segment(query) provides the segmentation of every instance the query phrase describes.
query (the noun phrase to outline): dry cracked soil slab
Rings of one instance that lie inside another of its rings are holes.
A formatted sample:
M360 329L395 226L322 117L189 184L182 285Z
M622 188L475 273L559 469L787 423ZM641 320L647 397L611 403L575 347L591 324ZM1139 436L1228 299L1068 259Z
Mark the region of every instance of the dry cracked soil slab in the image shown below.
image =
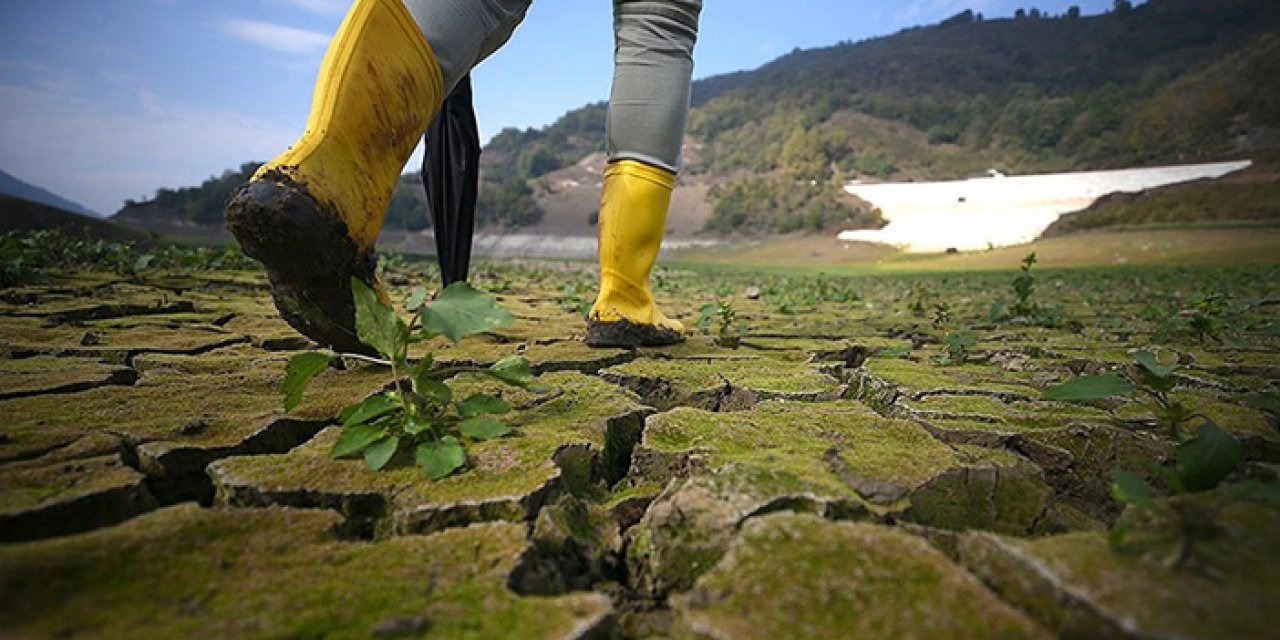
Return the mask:
M632 395L599 379L574 372L543 375L538 382L548 388L544 394L518 393L509 401L519 409L507 423L515 429L513 435L470 445L467 470L439 481L430 480L408 459L393 462L391 471L371 474L360 459L334 460L328 455L339 434L336 428L324 431L312 441L285 454L228 458L209 465L220 502L235 505L280 505L335 508L352 520L351 527L384 535L425 532L487 520L530 521L542 505L564 492L583 493L617 480L622 475L648 409ZM493 394L498 389L472 385ZM456 390L465 390L468 385L455 383Z
M976 579L920 539L888 527L857 523L831 522L811 515L778 513L748 521L724 558L713 570L701 577L690 591L673 598L676 637L710 639L826 638L899 639L1021 638L1049 639L1053 636L1021 612L998 599Z
M606 369L601 374L603 378L635 392L656 408L665 410L674 407L697 407L715 411L742 410L766 399L787 399L815 401L837 399L844 391L844 387L838 379L812 365L750 356L728 356L724 357L644 359Z
M365 368L326 372L317 378L317 393L291 414L279 409L284 359L259 352L241 356L193 358L155 355L137 364L142 371L134 386L103 386L72 394L43 394L0 401L0 407L9 417L0 440L0 473L11 480L2 487L5 521L18 532L6 538L27 538L86 530L94 523L109 524L154 504L152 496L165 503L183 499L207 499L213 492L204 468L212 460L231 455L284 451L309 439L345 405L379 389L384 377ZM58 478L61 469L78 477L76 482L61 481L44 491L32 485L36 477ZM121 508L122 493L128 493L133 510ZM115 456L117 463L101 464L100 456ZM118 469L120 460L132 467Z
M1084 403L1045 401L1043 390L1077 376L1131 370L1139 348L1179 365L1173 398L1209 416L1240 441L1248 464L1227 482L1274 482L1279 474L1279 273L1275 268L1063 271L1039 280L1036 301L1062 315L1054 327L988 316L995 303L1009 303L1011 273L915 274L861 277L657 270L652 287L664 310L690 327L687 342L662 348L591 349L582 344L582 313L595 291L596 275L578 263L479 265L468 280L513 311L515 324L453 344L441 338L413 345L414 357L433 352L436 367L483 366L517 353L528 358L547 394L510 389L468 374L452 379L455 394L500 393L512 406L512 436L467 445L467 465L445 480L430 482L410 460L393 460L386 472L369 472L360 459L331 459L339 409L386 387L386 369L353 365L319 374L294 413L280 410L285 353L312 347L277 318L260 272L148 272L136 278L75 273L0 294L0 637L854 637L1266 637L1275 627L1277 509L1258 503L1206 502L1194 513L1220 512L1177 569L1167 564L1178 540L1114 499L1112 474L1131 470L1164 491L1157 469L1177 465L1176 444L1142 394ZM696 328L702 307L732 299L739 343L717 344L720 327ZM1189 332L1197 301L1224 295L1218 337ZM396 300L424 281L421 267L391 259L386 279ZM961 362L947 362L947 332L961 327L977 339ZM1104 531L1114 523L1133 527L1126 545L1112 545ZM930 319L941 308L953 316L948 330Z
M658 483L666 487L644 513L626 553L635 588L653 598L686 587L719 560L742 522L756 515L781 510L812 512L836 519L905 520L934 528L957 531L975 527L1021 535L1066 530L1088 520L1069 507L1057 505L1038 467L1008 452L965 445L946 445L913 422L884 418L854 402L816 403L769 401L742 412L718 413L686 407L651 416L635 452L628 481L635 485Z
M981 532L966 533L960 544L961 561L1012 604L1032 614L1064 638L1185 638L1190 639L1275 637L1278 621L1274 604L1280 595L1280 569L1274 552L1280 540L1280 507L1236 502L1225 506L1216 516L1214 536L1196 543L1192 562L1176 565L1168 561L1182 550L1180 532L1164 523L1141 523L1126 536L1138 538L1127 552L1116 548L1103 533L1084 532L1033 540L1022 540ZM1197 497L1178 500L1184 504L1204 501ZM1209 510L1219 508L1211 502L1201 503Z
M506 587L506 580L527 543L523 526L487 524L425 536L407 536L380 543L336 540L332 533L341 518L329 511L281 509L210 510L189 503L159 510L121 525L67 538L0 547L0 626L6 637L37 638L323 637L532 638L586 638L612 625L612 606L606 597L588 592L555 597L520 597Z

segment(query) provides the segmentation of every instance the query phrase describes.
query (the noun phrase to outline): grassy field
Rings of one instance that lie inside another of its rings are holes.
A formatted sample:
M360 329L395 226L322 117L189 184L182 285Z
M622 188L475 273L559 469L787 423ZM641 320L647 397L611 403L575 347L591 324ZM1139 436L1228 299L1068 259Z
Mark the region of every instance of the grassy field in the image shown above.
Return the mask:
M1039 240L1030 244L957 254L906 254L881 245L839 241L832 237L807 235L789 236L757 243L740 243L724 247L674 252L667 259L676 264L699 264L768 269L782 267L800 270L839 273L862 273L925 270L935 271L1014 268L1024 255L1034 251L1045 264L1062 267L1134 265L1185 265L1266 264L1280 261L1280 227L1243 225L1235 227L1193 227L1095 231Z

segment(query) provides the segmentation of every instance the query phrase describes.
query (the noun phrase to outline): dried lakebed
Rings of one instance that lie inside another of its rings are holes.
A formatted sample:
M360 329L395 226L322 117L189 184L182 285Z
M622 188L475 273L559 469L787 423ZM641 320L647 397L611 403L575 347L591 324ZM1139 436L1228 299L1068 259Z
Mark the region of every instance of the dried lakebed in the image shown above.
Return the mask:
M407 459L370 473L360 460L331 460L340 408L382 389L387 372L363 364L324 372L295 411L282 412L280 386L287 358L309 345L276 317L260 274L249 272L148 272L138 279L78 272L0 294L0 636L20 638L203 637L680 638L1171 638L1267 637L1280 621L1271 604L1280 594L1280 506L1229 498L1232 485L1276 482L1280 464L1275 395L1280 389L1280 272L1276 269L1123 269L1038 273L1036 300L1054 310L1037 321L994 317L991 304L1010 301L1012 272L845 278L659 271L654 286L664 307L691 326L688 343L660 349L588 349L580 313L594 278L575 264L485 266L473 280L517 316L515 325L458 343L416 345L436 353L436 366L484 365L519 352L530 360L544 391L515 390L463 375L454 386L500 394L513 406L511 436L471 445L463 472L432 482ZM1177 447L1141 393L1082 403L1043 400L1043 390L1082 375L1125 371L1139 348L1178 365L1173 397L1236 437L1245 460L1221 490L1154 498L1180 513L1213 514L1188 550L1169 524L1137 518L1112 496L1112 474L1126 469L1150 480L1176 462ZM733 298L735 326L696 328L703 305ZM399 293L426 277L401 264L389 277ZM1138 548L1108 543L1117 521L1134 529ZM948 334L970 335L961 358L948 347ZM1192 561L1169 563L1176 550Z

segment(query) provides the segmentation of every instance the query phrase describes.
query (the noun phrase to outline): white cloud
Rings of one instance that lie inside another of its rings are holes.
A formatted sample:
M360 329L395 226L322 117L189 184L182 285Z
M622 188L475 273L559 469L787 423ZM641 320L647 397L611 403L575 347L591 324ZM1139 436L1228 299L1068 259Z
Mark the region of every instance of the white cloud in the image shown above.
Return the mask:
M348 3L343 0L277 0L279 1L318 15L326 16L337 15L342 15L347 9Z
M197 106L159 96L134 79L85 75L71 88L45 84L0 84L0 168L107 215L115 212L125 199L149 198L159 186L175 187L199 184L203 179L249 160L266 160L289 144L300 131L294 126L284 125L234 111Z
M298 28L266 22L232 18L222 22L219 26L225 33L259 46L276 51L302 55L312 55L322 53L330 41L330 36L325 34Z

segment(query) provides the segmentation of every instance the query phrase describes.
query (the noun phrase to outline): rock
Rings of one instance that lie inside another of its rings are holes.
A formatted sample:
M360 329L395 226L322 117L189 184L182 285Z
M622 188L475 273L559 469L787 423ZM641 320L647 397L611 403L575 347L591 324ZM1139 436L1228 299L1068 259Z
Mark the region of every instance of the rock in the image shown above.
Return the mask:
M426 620L425 638L586 638L613 625L611 603L603 594L581 593L557 597L522 598L505 587L506 579L527 544L522 526L489 524L424 536L409 536L378 543L336 541L329 532L341 519L331 512L283 509L209 510L188 503L159 510L114 527L62 539L0 547L0 627L15 637L42 638L77 636L98 638L177 637L302 637L316 634L365 638L377 629L404 630L406 621Z
M1273 606L1280 594L1280 563L1274 551L1280 542L1280 508L1249 503L1236 503L1224 507L1218 516L1219 537L1198 543L1199 554L1210 564L1208 572L1186 567L1175 568L1133 552L1116 551L1103 533L1083 532L1033 540L1021 540L980 532L966 534L959 545L962 562L1008 601L1032 615L1064 638L1259 638L1275 636L1277 617Z
M552 391L539 401L509 415L508 423L516 429L512 436L468 445L468 468L434 482L408 460L394 461L384 472L370 472L361 459L333 460L328 454L339 435L339 428L327 429L309 443L286 454L231 458L211 464L208 470L217 488L217 500L224 504L247 506L280 505L335 509L347 516L356 530L383 535L429 532L479 522L501 520L518 522L533 519L541 507L562 493L590 494L622 477L647 409L633 396L595 378L575 373L556 373L539 378ZM454 393L463 398L471 392L458 385ZM497 385L472 387L497 393Z
M977 580L916 537L885 527L855 523L835 523L804 514L774 514L750 520L718 566L700 578L690 592L672 597L677 636L695 638L893 638L1050 638L1048 633L1017 610L1000 601Z
M746 298L752 300L756 300L760 298L762 294L761 288L757 286L748 286L745 290L744 294Z

